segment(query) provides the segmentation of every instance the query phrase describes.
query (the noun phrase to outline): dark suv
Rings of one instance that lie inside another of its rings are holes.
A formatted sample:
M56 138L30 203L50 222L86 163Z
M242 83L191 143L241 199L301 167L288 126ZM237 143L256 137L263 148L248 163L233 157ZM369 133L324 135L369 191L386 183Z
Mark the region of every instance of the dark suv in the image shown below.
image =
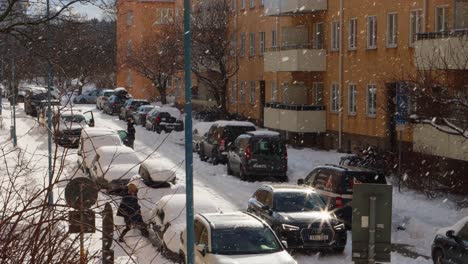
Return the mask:
M321 195L324 200L341 220L345 223L348 228L352 225L352 206L353 190L354 184L365 183L386 184L386 180L384 175L375 171L368 169L356 167L335 165L326 165L315 168L305 179L299 179L297 184L301 185L304 184L313 187Z
M295 249L330 250L341 252L345 249L347 238L346 227L336 217L333 213L327 211L326 205L320 196L313 188L305 186L285 185L264 185L255 192L248 202L248 211L264 219L273 229L281 240L287 241L288 248Z
M105 103L103 108L103 112L108 114L113 115L116 113L120 113L120 110L122 106L123 106L127 99L128 98L120 96L114 95L113 95L109 97L109 99Z
M200 143L200 149L199 154L202 161L206 160L211 159L214 164L223 163L227 163L227 153L228 149L232 143L236 140L238 136L247 132L256 130L255 126L251 122L229 121L216 121L210 128L205 139Z
M184 126L183 121L178 119L174 117L169 113L159 109L154 109L150 111L146 117L146 124L145 126L147 130L155 131L159 134L163 131L167 133L174 131L184 131Z
M148 105L151 103L146 100L142 99L128 99L120 109L119 118L119 119L124 120L125 120L129 117L133 117L133 113L141 106L144 105Z
M441 264L445 263L456 264L464 264L468 263L468 217L464 218L451 227L443 228L438 231L434 239L432 246L432 258L435 264Z
M278 179L281 181L287 181L287 151L285 143L277 132L267 131L252 131L239 136L230 147L228 153L228 157L227 168L228 174L238 174L242 180L253 180L257 177L266 178L273 178Z

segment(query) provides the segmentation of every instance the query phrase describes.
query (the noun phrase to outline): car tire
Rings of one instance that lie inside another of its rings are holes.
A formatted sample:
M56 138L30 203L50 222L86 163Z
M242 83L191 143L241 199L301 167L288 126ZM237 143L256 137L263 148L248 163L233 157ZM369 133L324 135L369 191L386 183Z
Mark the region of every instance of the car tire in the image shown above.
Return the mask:
M86 104L86 100L83 98L81 99L80 99L79 103L82 104Z
M201 149L199 152L199 156L201 161L206 161L207 159L207 157Z
M434 264L442 264L444 259L444 255L442 250L438 249L435 249L432 255L433 261Z
M162 131L163 130L157 127L155 127L154 130L157 134L161 134Z

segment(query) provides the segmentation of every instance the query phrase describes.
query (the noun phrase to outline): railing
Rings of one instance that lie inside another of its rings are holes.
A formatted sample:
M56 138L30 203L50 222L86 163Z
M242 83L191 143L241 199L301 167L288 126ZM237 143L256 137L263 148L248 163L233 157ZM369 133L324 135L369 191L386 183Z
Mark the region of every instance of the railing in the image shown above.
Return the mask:
M280 46L267 48L267 51L272 52L274 52L284 50L288 50L305 49L314 49L314 45L312 44L291 44L289 45L282 45Z
M436 39L452 37L468 37L468 29L458 29L454 30L437 32L433 32L419 33L417 35L417 40L432 39Z
M277 102L269 102L271 103L266 103L265 106L266 108L281 109L285 110L302 111L321 111L325 110L325 106L315 105L302 105L292 104L288 104Z

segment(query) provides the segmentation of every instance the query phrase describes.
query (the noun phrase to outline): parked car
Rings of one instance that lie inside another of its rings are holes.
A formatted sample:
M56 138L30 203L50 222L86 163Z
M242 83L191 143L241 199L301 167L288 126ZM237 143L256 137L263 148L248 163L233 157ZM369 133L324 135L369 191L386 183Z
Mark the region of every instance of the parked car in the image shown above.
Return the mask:
M143 105L139 107L138 108L133 114L133 118L135 122L135 124L144 126L146 123L146 117L149 112L155 108L155 106L151 105Z
M103 89L105 90L101 90L96 99L96 107L98 110L102 110L109 97L113 95L114 91L115 90L107 89Z
M287 181L287 171L288 165L286 144L278 132L266 131L252 131L239 136L229 148L228 153L227 171L229 175L237 174L243 180L249 180L271 178L283 181Z
M194 219L195 231L195 263L204 264L221 264L225 263L248 264L296 264L296 262L285 249L282 243L275 234L269 225L254 215L244 212L234 212L232 213L213 213L197 214ZM184 259L186 255L186 231L184 231L181 239Z
M386 184L386 180L384 175L372 170L363 168L347 166L333 165L326 165L315 168L305 179L298 179L298 185L307 185L316 189L316 190L339 218L343 221L348 228L352 225L352 208L351 204L353 196L353 190L354 184L365 183Z
M138 174L139 165L141 160L133 149L125 146L102 146L96 150L96 154L92 162L90 172L90 176L95 179L98 185L106 189L110 192L124 190L126 187L129 181L134 175Z
M118 132L111 129L103 128L84 128L81 132L78 149L78 163L84 172L89 172L90 167L96 153L97 149L103 146L120 146L124 145Z
M223 163L227 163L227 151L231 144L235 141L238 136L247 132L256 130L255 125L249 122L233 121L217 121L212 124L210 128L206 137L200 144L200 152L199 150L200 159L204 161L210 159L211 159L214 164Z
M151 103L146 100L142 99L128 99L122 107L120 108L119 119L124 120L125 120L129 117L133 117L133 114L138 108L139 107L143 105L148 105Z
M192 146L193 152L199 153L200 145L203 140L206 136L213 122L199 122L193 126L192 137Z
M206 122L213 122L220 119L221 115L221 112L216 109L211 109L213 110L205 110L195 113L194 117L197 121L198 120Z
M255 192L248 202L248 207L247 211L251 212L266 221L276 233L280 239L287 241L288 249L332 250L336 252L343 252L346 246L347 236L345 225L339 221L335 215L327 210L327 206L318 193L312 188L307 186L285 185L264 185Z
M24 98L24 105L25 113L30 116L37 117L38 113L38 111L41 107L41 103L45 104L48 100L48 93L46 92L41 92L41 90L28 90ZM60 103L57 99L56 97L51 95L51 100L54 105L56 105Z
M450 227L442 228L438 231L435 237L433 242L431 251L434 264L442 264L446 263L455 264L464 264L468 263L468 217L465 217L458 222L454 225Z
M182 251L180 241L181 235L186 225L186 216L185 212L186 198L186 194L171 194L162 197L155 205L151 212L151 215L149 223L151 229L155 234L158 242L157 247L159 247L164 256L175 261L180 261L180 254ZM194 211L197 213L220 212L219 211L215 204L210 200L201 198L204 196L195 196L194 203Z
M139 170L139 174L142 178L147 186L158 188L162 187L163 188L170 187L170 183L175 184L176 180L176 176L175 172L178 167L171 166L166 163L161 161L157 159L147 159L141 163Z
M100 91L98 90L92 90L82 93L82 94L75 97L74 96L73 103L78 104L76 103L83 104L92 104L96 103L96 100Z
M103 112L108 114L113 115L117 113L120 113L120 109L125 102L126 102L127 99L128 98L115 95L111 95L113 96L110 96L106 103L105 103L103 108Z
M163 131L167 133L174 131L184 131L184 125L182 120L178 120L178 117L180 117L180 111L178 115L176 110L172 108L162 108L155 108L147 115L146 120L146 124L145 126L147 130L156 131L154 132L160 133Z
M95 125L94 116L92 111L88 111L83 113L79 111L64 111L55 114L54 119L54 128L56 128L54 135L54 141L59 145L63 147L70 148L77 148L79 144L79 139L83 128L92 127Z

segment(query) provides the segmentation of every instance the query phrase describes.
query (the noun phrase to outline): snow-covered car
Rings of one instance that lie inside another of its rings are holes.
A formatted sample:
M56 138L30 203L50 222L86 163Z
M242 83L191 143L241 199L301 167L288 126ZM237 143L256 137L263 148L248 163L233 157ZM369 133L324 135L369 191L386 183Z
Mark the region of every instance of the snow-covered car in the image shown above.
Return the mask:
M181 235L186 225L186 211L185 213L186 198L186 194L171 194L162 197L155 205L151 212L149 224L157 239L157 245L165 256L173 260L178 261L180 260L181 247L180 240ZM194 211L197 213L214 213L219 211L215 204L210 200L202 196L198 195L194 197Z
M170 183L175 184L176 180L176 176L175 172L178 167L171 164L169 164L158 159L148 159L141 163L139 170L139 174L145 182L145 184L151 187L157 188L162 187L162 188L169 187Z
M432 246L432 257L434 264L441 264L445 263L456 264L464 264L468 263L468 217L465 217L458 222L452 226L439 229L434 239Z
M99 90L91 90L83 93L82 94L75 97L74 97L73 101L76 105L76 103L85 104L89 104L96 103L96 100L99 93Z
M79 111L62 111L64 112L57 113L54 118L54 128L56 129L54 132L54 139L57 144L64 147L73 148L77 148L79 144L79 139L83 128L94 127L94 117L92 111L88 111L83 113Z
M200 144L206 136L208 131L212 125L214 123L212 122L199 122L193 126L192 141L192 147L194 152L198 153L200 149Z
M145 126L146 122L146 118L149 112L155 108L155 106L151 105L141 105L133 114L133 118L135 122L135 124Z
M81 132L78 149L78 164L82 169L83 171L88 172L95 155L97 149L103 146L120 146L124 145L118 132L111 129L105 128L84 128Z
M97 98L96 99L96 107L98 110L102 110L104 106L104 105L107 101L110 96L113 95L114 91L115 90L109 89L103 89L105 90L101 90Z
M232 213L215 213L197 214L195 217L194 230L195 228L195 263L204 264L222 264L226 263L247 264L295 264L297 263L286 250L283 244L268 225L259 218L251 214L244 212L234 212ZM187 249L186 240L186 231L185 229L180 239L181 239L184 259L185 259Z
M120 190L124 189L132 177L138 173L138 170L141 160L133 149L125 146L104 146L96 149L96 154L92 162L90 170L90 176L95 179L98 184L104 188L110 191Z

